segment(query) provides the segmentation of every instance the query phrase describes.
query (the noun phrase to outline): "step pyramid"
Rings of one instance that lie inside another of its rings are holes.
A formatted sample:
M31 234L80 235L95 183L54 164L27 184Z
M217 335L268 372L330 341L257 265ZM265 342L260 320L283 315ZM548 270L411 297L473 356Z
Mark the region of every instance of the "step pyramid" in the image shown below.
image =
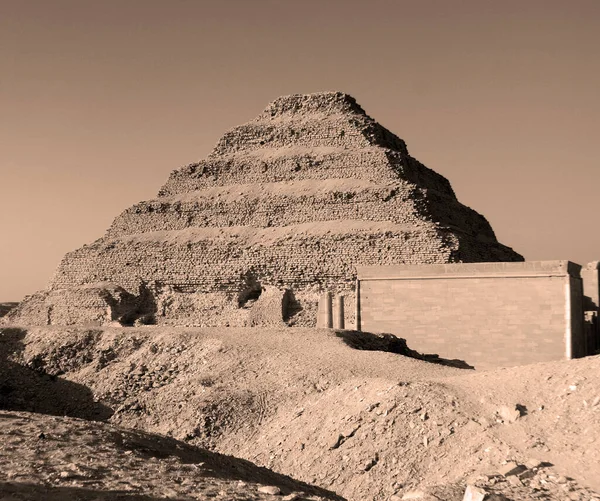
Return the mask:
M323 291L343 293L352 301L357 265L420 264L524 260L519 254L498 242L486 218L459 202L447 180L409 155L405 142L370 118L351 96L338 92L286 96L275 100L255 119L227 131L207 158L172 172L155 199L138 203L119 215L103 237L66 255L47 289L27 298L8 318L15 322L54 324L129 322L209 326L278 324L315 325L317 299ZM352 308L347 308L348 322L352 323Z

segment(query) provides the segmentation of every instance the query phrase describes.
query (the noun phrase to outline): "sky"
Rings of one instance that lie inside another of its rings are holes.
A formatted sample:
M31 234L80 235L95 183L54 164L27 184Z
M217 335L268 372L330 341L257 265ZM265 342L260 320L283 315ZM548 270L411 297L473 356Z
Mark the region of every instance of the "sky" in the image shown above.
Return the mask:
M351 94L374 119L406 141L411 155L450 180L459 200L487 217L500 241L532 260L567 259L581 264L600 259L600 231L597 220L600 171L597 152L600 129L600 0L591 0L251 0L0 0L0 301L16 301L46 286L65 253L100 238L118 213L137 202L154 198L171 171L206 156L226 130L252 119L280 95L337 90Z

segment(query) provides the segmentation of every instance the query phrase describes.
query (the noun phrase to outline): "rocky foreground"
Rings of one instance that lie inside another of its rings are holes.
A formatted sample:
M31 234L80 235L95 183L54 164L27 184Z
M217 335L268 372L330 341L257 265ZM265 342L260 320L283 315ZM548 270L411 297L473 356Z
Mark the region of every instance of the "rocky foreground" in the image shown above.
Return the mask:
M293 480L242 460L202 450L168 438L142 432L121 429L102 423L30 413L0 411L0 466L3 478L0 482L0 493L8 496L0 499L47 500L97 500L134 499L138 500L171 499L260 500L273 499L274 494L285 500L342 500L338 496Z
M381 500L421 499L438 500L487 499L600 501L600 454L598 447L600 412L600 357L485 372L456 369L443 360L433 363L413 358L398 339L364 334L311 329L172 329L151 327L94 329L45 327L41 328L3 328L0 335L0 418L0 499L318 499Z

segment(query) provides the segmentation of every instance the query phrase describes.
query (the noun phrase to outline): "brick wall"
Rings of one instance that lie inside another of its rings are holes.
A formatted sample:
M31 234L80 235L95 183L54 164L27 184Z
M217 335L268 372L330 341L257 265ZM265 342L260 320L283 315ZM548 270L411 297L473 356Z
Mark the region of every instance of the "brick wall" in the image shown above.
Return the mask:
M571 335L573 356L583 356L582 286L577 265L564 261L546 262L457 264L427 266L371 267L359 268L361 316L361 329L365 331L390 332L406 339L410 348L425 353L435 353L444 358L462 360L478 369L483 369L562 359L566 357L567 335Z

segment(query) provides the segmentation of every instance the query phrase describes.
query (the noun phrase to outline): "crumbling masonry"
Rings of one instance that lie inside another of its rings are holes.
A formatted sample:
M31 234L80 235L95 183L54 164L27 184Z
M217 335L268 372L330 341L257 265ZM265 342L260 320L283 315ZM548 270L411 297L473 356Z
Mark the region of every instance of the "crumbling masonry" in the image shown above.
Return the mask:
M498 242L486 218L458 202L448 181L410 156L403 141L369 117L351 96L338 92L285 96L274 101L256 119L227 131L207 158L173 172L154 200L140 202L119 215L103 237L66 255L47 289L27 298L7 316L9 322L37 324L105 324L111 322L209 326L242 325L315 325L318 298L323 291L345 294L350 305L353 300L357 266L496 261L522 261L522 256ZM346 308L346 326L353 323L354 308Z

